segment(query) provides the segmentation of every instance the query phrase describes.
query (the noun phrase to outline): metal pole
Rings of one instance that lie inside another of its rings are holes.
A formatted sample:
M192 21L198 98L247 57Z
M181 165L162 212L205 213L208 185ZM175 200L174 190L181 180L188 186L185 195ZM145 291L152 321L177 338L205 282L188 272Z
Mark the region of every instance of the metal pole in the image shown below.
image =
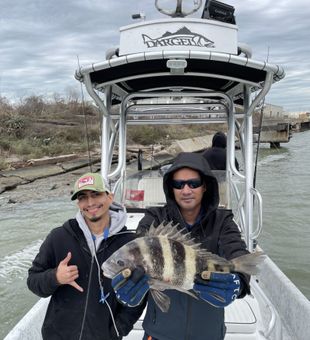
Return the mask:
M104 99L103 99L107 115L103 114L102 134L101 137L102 148L101 161L101 172L102 176L106 183L108 183L109 161L109 152L110 154L109 145L110 132L111 120L110 116L108 113L109 106L111 94L111 88L110 86L105 89L104 95Z
M248 111L252 108L249 106L250 98L250 89L246 84L244 87L244 108L245 114L244 121L244 134L245 158L244 162L245 182L245 186L244 190L245 198L244 202L245 206L245 224L246 228L245 239L249 251L252 252L253 250L253 243L251 239L251 235L253 230L253 201L251 191L253 183L253 141L252 118L252 114Z

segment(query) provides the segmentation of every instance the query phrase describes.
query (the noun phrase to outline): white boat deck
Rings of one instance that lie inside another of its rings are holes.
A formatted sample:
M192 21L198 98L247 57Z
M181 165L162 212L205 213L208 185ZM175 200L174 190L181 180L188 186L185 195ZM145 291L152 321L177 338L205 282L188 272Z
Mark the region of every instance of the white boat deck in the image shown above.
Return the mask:
M235 335L239 337L238 339L253 340L258 339L258 320L255 314L258 310L258 305L254 298L249 296L244 299L236 301L225 309L225 321L227 329L227 334L224 340L235 339ZM42 338L40 332L49 300L49 298L40 299L31 310L20 322L8 336L6 336L4 340L41 340ZM139 321L135 324L134 329L124 340L138 340L142 338L144 332L142 328L143 314Z

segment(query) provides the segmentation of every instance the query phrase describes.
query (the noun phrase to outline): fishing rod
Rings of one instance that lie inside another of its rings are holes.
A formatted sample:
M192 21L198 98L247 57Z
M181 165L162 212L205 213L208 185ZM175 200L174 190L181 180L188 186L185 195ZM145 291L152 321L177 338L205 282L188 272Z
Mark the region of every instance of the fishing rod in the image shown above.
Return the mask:
M83 116L84 118L85 134L87 144L88 158L88 164L90 171L91 173L92 171L92 162L91 158L90 149L89 137L87 121L86 116L85 104L83 88L82 83L80 83L81 90L82 108ZM79 58L77 55L78 68L80 69L80 65Z
M253 187L255 190L256 186L257 169L258 159L258 155L260 146L261 134L262 129L263 117L264 112L265 96L262 101L261 111L260 115L259 126L258 135L256 153L254 170L253 183ZM268 62L269 56L269 45L267 51L267 56L266 63Z

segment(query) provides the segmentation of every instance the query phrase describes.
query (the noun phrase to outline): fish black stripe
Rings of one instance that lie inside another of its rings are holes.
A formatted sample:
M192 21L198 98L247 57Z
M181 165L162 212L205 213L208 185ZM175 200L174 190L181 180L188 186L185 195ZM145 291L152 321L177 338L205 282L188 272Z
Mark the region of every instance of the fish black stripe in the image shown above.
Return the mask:
M138 243L136 242L135 241L136 245L135 247L130 247L129 250L129 254L132 255L135 260L135 262L138 266L139 265L143 266L144 262L144 257L142 253L141 254L141 249Z
M214 266L215 270L219 272L224 272L225 270L223 266L224 265L216 264L215 262Z
M200 256L196 256L195 260L196 268L196 273L199 274L204 270L208 269L206 263L206 262L203 257Z
M152 277L157 277L155 278L162 279L163 275L165 263L165 259L164 259L162 246L158 237L146 237L145 240L146 246L149 252L152 265L153 273L150 273Z
M172 285L173 284L177 286L182 286L184 279L186 275L186 270L185 261L186 251L184 246L182 243L173 241L174 240L169 240L171 251L173 261L174 269L174 273L172 281Z

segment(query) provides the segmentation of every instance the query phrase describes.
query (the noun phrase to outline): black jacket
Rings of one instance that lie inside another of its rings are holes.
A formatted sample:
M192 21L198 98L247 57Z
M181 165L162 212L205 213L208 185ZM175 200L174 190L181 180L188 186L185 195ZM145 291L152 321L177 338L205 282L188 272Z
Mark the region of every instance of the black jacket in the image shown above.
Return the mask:
M212 170L226 170L226 150L225 148L217 147L211 147L202 152L203 157L206 159L209 165ZM236 158L235 159L235 166L238 171L239 169L239 164Z
M169 185L173 173L178 169L186 167L199 171L205 181L207 189L202 200L206 213L202 219L191 228L191 235L206 249L227 259L231 259L247 253L246 246L242 239L238 228L233 219L233 213L229 210L217 209L219 200L218 184L204 158L200 154L186 153L181 153L166 173L163 180L164 191L166 196L167 204L163 207L152 208L148 209L144 217L140 222L136 233L141 235L145 234L153 221L155 226L164 221L173 221L180 224L180 228L186 228L186 224L174 199L173 191ZM224 309L214 307L204 301L198 300L177 291L165 291L171 297L171 304L168 313L162 313L149 295L147 310L143 325L145 332L160 340L214 340L223 339L225 334L224 315ZM240 274L242 282L242 291L239 298L250 292L248 276Z
M103 285L105 294L110 293L107 300L112 310L116 324L121 336L117 338L107 305L99 303L100 293L97 264L91 254L83 233L75 219L71 219L61 227L52 230L43 243L29 271L27 283L30 290L41 297L47 297L51 295L51 298L42 328L43 339L52 340L76 340L81 339L86 340L107 339L111 340L120 339L130 331L144 309L144 305L136 308L129 308L122 305L116 300L115 294L110 284L111 280L103 277L100 268L100 279ZM56 268L60 261L64 259L69 251L73 254L69 265L78 265L79 277L76 281L84 290L83 294L69 285L58 285L55 274ZM126 233L120 235L116 234L102 242L96 254L100 265L116 250L134 238L134 234ZM126 231L125 226L120 232ZM84 313L86 318L83 324Z

